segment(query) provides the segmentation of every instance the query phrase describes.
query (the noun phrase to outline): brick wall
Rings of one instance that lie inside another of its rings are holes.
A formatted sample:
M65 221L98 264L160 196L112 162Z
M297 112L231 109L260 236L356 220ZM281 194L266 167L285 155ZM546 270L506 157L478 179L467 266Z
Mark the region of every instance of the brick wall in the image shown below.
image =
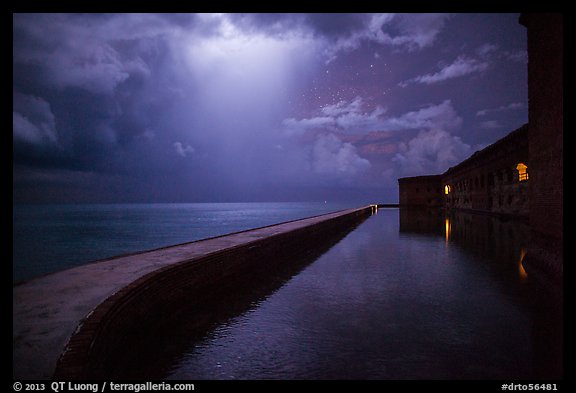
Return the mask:
M444 204L448 207L528 217L529 207L529 188L531 181L532 166L528 148L529 143L528 126L524 125L491 145L475 153L461 163L447 170L442 176L442 183L450 186L451 192L444 196ZM528 167L528 179L520 178L517 166L521 163Z
M410 177L398 179L399 183L399 194L400 206L444 206L448 208L464 209L519 216L528 216L529 208L529 187L531 177L527 180L520 180L517 165L523 162L528 168L528 173L531 174L532 165L530 161L528 148L529 144L528 126L524 125L491 145L475 153L465 160L440 175Z
M54 379L137 379L144 375L137 357L154 358L154 347L162 337L170 339L164 328L184 323L189 335L201 334L226 318L230 310L226 308L231 304L236 308L247 308L255 301L253 293L269 293L271 289L298 272L305 264L310 263L371 214L371 207L292 231L282 233L241 246L224 249L202 258L182 262L153 272L128 285L99 305L80 325L70 340L58 362ZM173 345L179 349L185 346ZM151 356L142 355L148 352Z
M442 205L442 192L441 175L432 175L430 176L407 177L398 179L399 185L399 202L400 206L428 206L430 207Z
M563 16L559 14L523 14L519 22L527 27L528 43L528 80L530 137L529 152L532 164L530 198L530 222L532 233L532 240L528 255L532 267L545 270L557 276L562 276L563 252L562 248L563 236Z

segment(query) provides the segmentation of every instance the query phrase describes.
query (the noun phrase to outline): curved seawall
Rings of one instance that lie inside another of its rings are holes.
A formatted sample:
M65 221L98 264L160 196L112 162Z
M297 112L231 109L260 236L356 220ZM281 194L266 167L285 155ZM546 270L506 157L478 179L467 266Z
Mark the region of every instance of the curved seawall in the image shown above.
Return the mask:
M219 321L218 305L224 303L227 297L239 296L253 285L291 273L281 272L282 268L305 255L314 255L328 248L372 213L377 206L371 205L223 236L110 259L52 274L13 287L13 377L17 379L44 379L49 378L74 379L103 378L110 376L129 376L132 365L126 362L126 355L143 353L142 348L148 348L160 333L158 321L178 321L180 315L193 313L194 328L199 332L209 328ZM123 374L118 372L119 367L127 371Z

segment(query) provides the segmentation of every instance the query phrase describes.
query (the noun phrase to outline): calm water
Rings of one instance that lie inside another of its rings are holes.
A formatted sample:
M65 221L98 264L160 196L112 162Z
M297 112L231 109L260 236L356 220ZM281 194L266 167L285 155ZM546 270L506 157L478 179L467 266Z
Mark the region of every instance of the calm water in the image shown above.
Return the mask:
M189 339L188 344L166 358L163 377L173 379L502 379L558 378L560 374L562 343L561 315L556 301L527 274L522 264L528 231L525 225L513 221L504 222L488 217L464 214L445 216L440 212L416 212L382 209L276 290L269 293L200 338ZM187 332L168 327L166 334L181 344Z
M127 253L142 251L201 239L325 213L355 206L333 203L199 203L195 204L113 204L91 205L14 205L13 210L13 281L17 282L100 259Z
M336 239L285 268L249 279L253 285L237 289L200 309L184 309L172 320L154 320L154 337L129 345L126 355L115 368L117 378L156 379L500 379L560 378L562 371L562 316L559 298L549 294L525 269L522 263L529 233L526 224L464 213L446 215L438 210L381 209L342 238ZM165 246L324 213L351 206L319 203L263 203L257 204L97 205L14 206L13 215L13 277L18 281L110 256ZM199 313L211 315L212 325L199 332L195 316Z

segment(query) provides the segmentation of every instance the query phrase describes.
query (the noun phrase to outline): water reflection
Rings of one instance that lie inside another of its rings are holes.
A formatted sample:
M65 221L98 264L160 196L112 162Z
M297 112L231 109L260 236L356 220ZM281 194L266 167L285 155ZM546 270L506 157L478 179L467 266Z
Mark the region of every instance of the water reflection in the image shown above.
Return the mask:
M528 275L523 265L523 263L526 253L526 248L522 247L520 251L520 254L518 262L518 269L519 275L522 280L526 279Z
M456 211L446 212L440 209L413 209L400 209L400 230L401 234L437 236L442 236L447 244L451 244L475 255L482 257L484 262L496 270L505 271L515 271L521 279L527 278L527 274L522 265L530 232L528 226L524 221L504 220L490 216Z
M521 264L529 233L527 226L520 222L499 220L491 217L459 213L446 214L441 210L381 209L265 299L243 313L233 315L224 323L181 350L164 377L178 379L500 379L511 380L562 377L562 317L557 301L524 272Z
M482 268L491 273L493 282L498 285L506 296L520 303L522 307L529 311L532 322L531 333L534 352L534 366L530 377L561 378L563 370L562 362L563 350L563 322L562 299L558 297L557 288L543 287L541 281L530 278L523 264L529 240L530 232L528 224L522 220L501 219L496 217L456 211L445 212L439 209L401 209L400 214L400 233L439 236L443 228L446 245L450 245L465 251L469 254L481 257Z

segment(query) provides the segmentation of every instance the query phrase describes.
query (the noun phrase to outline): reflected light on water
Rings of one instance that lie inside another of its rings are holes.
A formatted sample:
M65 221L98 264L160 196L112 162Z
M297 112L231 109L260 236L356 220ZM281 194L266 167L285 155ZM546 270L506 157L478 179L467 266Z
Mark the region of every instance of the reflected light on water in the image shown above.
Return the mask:
M378 209L378 215L374 214L315 259L272 291L262 283L263 300L239 314L231 313L226 322L201 336L189 335L189 327L178 330L167 325L164 342L180 342L171 354L154 353L161 368L158 374L167 379L315 379L393 379L524 379L538 377L549 378L558 375L561 360L562 334L556 334L559 319L550 312L549 299L544 291L532 285L522 265L526 252L524 242L528 228L521 222L499 220L493 217L455 212L446 217L445 212L417 209ZM191 312L192 320L182 325L194 328L197 314ZM167 345L157 345L157 351L168 349ZM256 282L248 291L259 286Z
M529 276L524 268L523 263L522 263L526 254L526 249L521 247L519 261L518 263L518 267L519 275L522 280L526 279Z
M447 216L445 219L445 239L446 243L448 243L451 233L451 223L449 218Z

